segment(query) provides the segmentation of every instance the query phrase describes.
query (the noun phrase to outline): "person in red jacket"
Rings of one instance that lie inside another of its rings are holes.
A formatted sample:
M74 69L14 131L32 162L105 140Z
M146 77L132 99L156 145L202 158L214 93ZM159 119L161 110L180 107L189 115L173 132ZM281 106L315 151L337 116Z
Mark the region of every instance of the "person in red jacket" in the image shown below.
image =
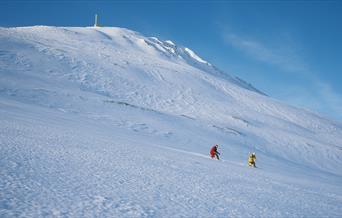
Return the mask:
M219 157L220 153L216 150L218 149L218 145L217 144L211 148L210 153L211 158L215 158L216 157L218 161L219 159Z

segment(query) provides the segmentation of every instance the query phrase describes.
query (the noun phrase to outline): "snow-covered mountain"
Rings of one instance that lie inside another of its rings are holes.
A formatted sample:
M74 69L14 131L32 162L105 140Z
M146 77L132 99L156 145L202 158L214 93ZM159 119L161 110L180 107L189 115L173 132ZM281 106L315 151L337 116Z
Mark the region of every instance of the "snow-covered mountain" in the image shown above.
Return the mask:
M249 84L220 70L200 57L191 49L177 45L170 40L164 41L154 37L146 37L136 32L122 28L92 27L58 27L37 26L16 28L0 28L0 140L1 146L0 159L0 216L81 216L156 217L234 217L259 216L263 217L320 216L337 217L341 215L342 191L342 124L322 117L309 111L289 106L267 96ZM221 161L208 160L208 150L214 144L220 144ZM248 152L256 152L258 169L251 169L246 166Z

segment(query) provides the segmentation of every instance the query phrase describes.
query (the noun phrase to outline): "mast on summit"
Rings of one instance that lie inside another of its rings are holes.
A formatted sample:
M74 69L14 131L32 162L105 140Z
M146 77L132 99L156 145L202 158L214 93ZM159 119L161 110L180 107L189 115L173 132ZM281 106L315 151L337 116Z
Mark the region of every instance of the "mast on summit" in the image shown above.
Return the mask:
M98 20L98 16L99 15L95 14L95 20L94 27L99 27Z

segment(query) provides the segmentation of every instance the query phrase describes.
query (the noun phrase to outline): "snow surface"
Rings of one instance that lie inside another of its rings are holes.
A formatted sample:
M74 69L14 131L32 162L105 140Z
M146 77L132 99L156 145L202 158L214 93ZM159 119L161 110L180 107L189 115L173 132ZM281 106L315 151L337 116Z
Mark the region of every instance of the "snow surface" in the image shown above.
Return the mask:
M309 111L292 107L266 96L246 82L222 72L187 48L153 37L146 37L136 32L124 28L64 27L35 26L16 28L0 28L0 217L342 217L342 124L322 117ZM221 161L209 159L208 153L212 144L220 144ZM246 163L248 152L256 152L258 169L249 168Z
M208 62L207 62L202 59L191 50L188 48L184 48L184 49L190 57L199 62L206 64L208 64Z

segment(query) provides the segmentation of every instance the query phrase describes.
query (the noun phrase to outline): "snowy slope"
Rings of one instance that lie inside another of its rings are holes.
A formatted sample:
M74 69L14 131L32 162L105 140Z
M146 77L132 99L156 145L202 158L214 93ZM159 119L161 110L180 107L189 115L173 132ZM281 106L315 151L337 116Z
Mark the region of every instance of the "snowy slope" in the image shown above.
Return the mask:
M246 82L224 73L189 49L178 45L169 40L163 41L154 37L146 37L136 32L121 28L92 28L35 26L20 28L0 28L0 141L1 145L0 184L0 215L5 217L18 216L43 217L47 216L172 217L239 217L258 216L262 217L317 216L339 217L342 213L341 205L342 201L342 124L321 117L308 111L288 106L265 95ZM208 150L213 143L221 144L222 162L214 161L208 158ZM246 159L250 151L256 151L258 169L246 168Z

